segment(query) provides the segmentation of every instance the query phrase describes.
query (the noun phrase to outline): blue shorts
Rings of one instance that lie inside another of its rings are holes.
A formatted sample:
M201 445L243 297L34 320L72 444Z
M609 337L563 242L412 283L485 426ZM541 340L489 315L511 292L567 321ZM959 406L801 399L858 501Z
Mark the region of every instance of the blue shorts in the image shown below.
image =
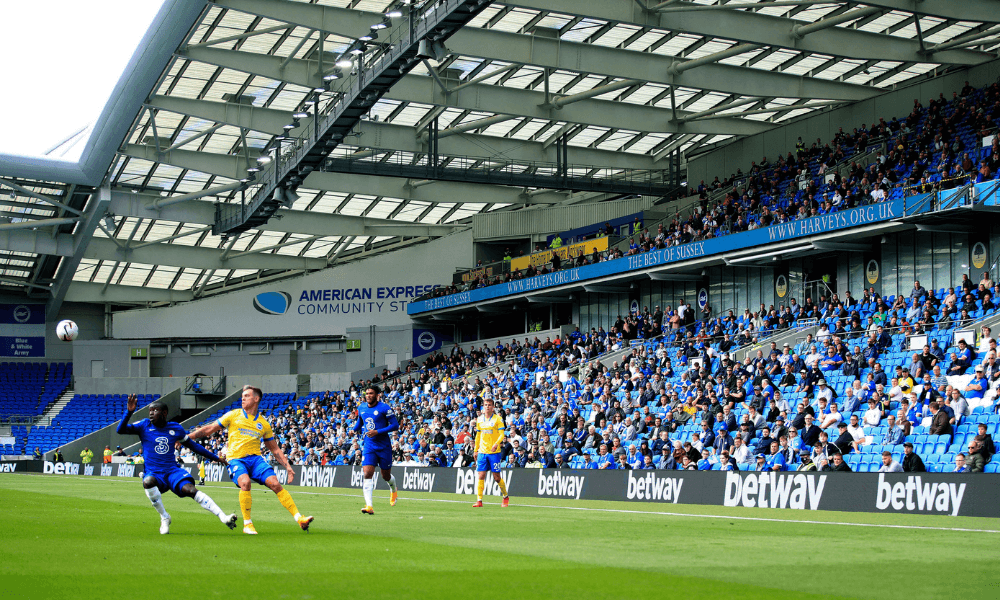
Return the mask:
M170 490L176 495L180 496L180 489L185 483L190 482L193 486L194 482L194 478L188 471L179 467L176 467L166 472L162 473L145 472L144 477L153 477L156 481L156 486L161 493Z
M362 466L377 466L381 469L386 470L390 469L392 465L392 450L390 448L385 449L366 451L363 454Z
M502 459L502 453L499 452L490 454L480 452L478 455L476 472L482 472L489 471L495 473L499 473Z
M252 455L237 459L229 459L229 474L234 484L238 485L238 479L243 474L247 474L251 480L263 485L268 478L276 475L272 467L259 455Z

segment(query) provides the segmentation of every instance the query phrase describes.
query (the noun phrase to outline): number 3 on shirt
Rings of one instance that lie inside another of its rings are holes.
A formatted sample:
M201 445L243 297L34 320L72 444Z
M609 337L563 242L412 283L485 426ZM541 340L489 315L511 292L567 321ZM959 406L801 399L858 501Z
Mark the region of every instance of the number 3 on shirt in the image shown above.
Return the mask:
M170 448L169 443L169 439L166 437L159 437L154 439L157 443L154 449L158 454L167 454Z

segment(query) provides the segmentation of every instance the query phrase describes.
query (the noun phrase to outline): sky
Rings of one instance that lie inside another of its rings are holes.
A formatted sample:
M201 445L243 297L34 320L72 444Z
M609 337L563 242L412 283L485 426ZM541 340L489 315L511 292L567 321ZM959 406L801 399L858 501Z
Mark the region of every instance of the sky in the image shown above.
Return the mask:
M0 133L0 153L27 156L44 156L46 151L85 127L92 128L99 117L117 82L164 0L33 0L29 2L4 0L0 4L0 23L5 23L0 38ZM60 159L78 162L89 130ZM66 148L61 148L48 156L55 158Z

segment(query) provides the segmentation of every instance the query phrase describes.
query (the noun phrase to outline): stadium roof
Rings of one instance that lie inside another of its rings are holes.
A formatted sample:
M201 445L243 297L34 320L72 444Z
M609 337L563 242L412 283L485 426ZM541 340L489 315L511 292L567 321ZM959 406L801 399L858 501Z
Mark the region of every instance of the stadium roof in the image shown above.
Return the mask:
M384 95L332 155L363 155L386 161L419 162L427 152L424 134L436 117L442 134L440 154L523 163L555 159L555 140L566 135L570 164L657 170L676 149L688 156L832 106L873 97L898 84L949 68L970 66L994 59L1000 44L1000 17L987 0L886 0L866 2L667 0L519 0L493 3L445 43L438 60L421 62ZM103 180L47 182L1 163L0 289L56 298L56 309L70 289L73 299L117 304L181 301L403 247L451 232L477 212L526 209L532 203L519 188L335 173L312 173L299 188L293 204L263 226L226 238L211 234L216 202L239 202L247 167L273 148L273 140L307 105L325 68L391 9L410 2L379 0L217 0L186 17L178 0L166 0L154 27L191 20L173 55L145 68L152 81L124 122L131 123L117 152L102 168ZM544 201L585 201L595 195L552 193ZM102 182L111 192L95 192Z

